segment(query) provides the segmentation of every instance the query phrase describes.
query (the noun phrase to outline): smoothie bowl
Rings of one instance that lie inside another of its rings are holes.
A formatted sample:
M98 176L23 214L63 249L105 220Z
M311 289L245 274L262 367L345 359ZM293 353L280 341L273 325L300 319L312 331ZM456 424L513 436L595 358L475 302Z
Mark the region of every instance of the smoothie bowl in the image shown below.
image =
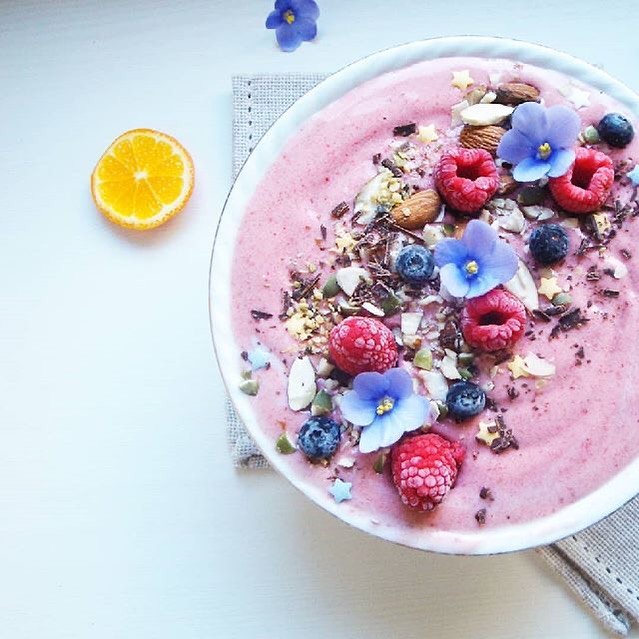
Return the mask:
M211 266L210 307L215 348L227 389L237 411L270 463L316 503L351 525L394 542L439 552L481 554L516 550L556 541L601 519L639 493L638 345L634 335L639 319L637 244L639 237L639 140L633 133L639 114L638 96L601 71L568 56L538 46L501 39L462 37L417 42L373 55L331 76L292 106L259 142L231 189L217 233Z

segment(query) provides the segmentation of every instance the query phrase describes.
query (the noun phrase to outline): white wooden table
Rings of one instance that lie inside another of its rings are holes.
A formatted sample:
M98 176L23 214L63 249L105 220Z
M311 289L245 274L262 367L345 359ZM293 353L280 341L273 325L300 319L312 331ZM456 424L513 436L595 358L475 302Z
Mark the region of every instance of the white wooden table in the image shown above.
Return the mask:
M513 36L555 46L600 65L638 89L636 15L629 2L616 1L502 1L321 0L320 38L290 55L279 52L262 24L272 5L255 0L39 2L0 2L0 285L3 296L0 325L0 636L12 639L177 638L401 637L586 638L605 635L533 554L477 559L440 557L395 547L348 528L308 503L281 478L270 472L235 473L226 456L222 389L210 342L207 313L207 273L214 228L230 181L230 76L238 72L330 71L375 50L409 40L437 35L467 33ZM89 195L89 175L99 155L119 132L144 125L175 134L194 155L197 187L186 213L165 228L143 236L118 230L97 215Z

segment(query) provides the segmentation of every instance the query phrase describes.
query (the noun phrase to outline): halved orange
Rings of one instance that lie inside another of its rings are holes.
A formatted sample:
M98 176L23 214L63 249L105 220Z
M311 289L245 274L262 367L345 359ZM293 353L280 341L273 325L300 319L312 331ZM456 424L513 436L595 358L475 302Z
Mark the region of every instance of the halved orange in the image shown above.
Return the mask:
M151 229L163 224L182 210L190 197L194 183L194 169L192 159L184 147L169 135L149 129L135 129L122 134L112 143L99 160L91 176L91 192L97 208L111 221L121 226L139 230Z

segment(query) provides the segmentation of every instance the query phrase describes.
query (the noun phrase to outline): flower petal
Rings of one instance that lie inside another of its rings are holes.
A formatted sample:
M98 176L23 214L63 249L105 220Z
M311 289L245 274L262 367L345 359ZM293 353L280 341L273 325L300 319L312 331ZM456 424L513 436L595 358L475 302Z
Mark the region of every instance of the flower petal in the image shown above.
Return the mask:
M517 271L518 265L518 258L516 253L505 241L498 241L495 244L492 252L483 258L479 265L479 276L483 277L487 275L492 278L496 279L498 283L505 283L512 279Z
M466 247L469 258L479 261L486 255L491 253L497 239L497 234L493 228L488 224L479 220L471 220L466 227L462 240Z
M296 17L309 19L315 21L318 19L320 12L318 5L314 0L289 0L290 7Z
M534 182L547 174L551 167L550 163L536 158L526 158L515 167L513 171L513 178L519 182Z
M364 372L359 374L354 378L353 385L353 389L362 400L373 400L376 402L386 394L389 387L389 381L385 376L377 372Z
M552 154L549 160L551 168L548 172L548 177L558 177L565 174L569 170L575 159L575 152L571 149L559 149Z
M296 50L302 42L302 38L299 34L297 28L293 27L295 23L289 24L284 21L276 31L276 35L278 43L281 49L286 52L290 52Z
M454 297L465 297L469 290L470 286L469 281L459 266L453 263L449 263L440 268L440 279L442 284L449 293Z
M487 273L482 276L478 276L472 280L466 298L469 299L475 298L485 294L497 287L500 283L499 279L490 273Z
M456 239L448 238L440 240L437 244L434 251L434 256L435 262L439 268L449 263L461 265L467 260L467 249L463 242Z
M497 149L497 156L503 160L512 164L517 164L526 158L534 156L537 152L537 147L530 142L530 140L519 131L512 129L503 135Z
M275 11L277 11L281 13L292 8L292 5L291 0L276 0L274 6Z
M413 394L413 385L411 376L406 370L399 368L393 368L384 373L383 376L387 383L387 394L391 397L397 400L405 398Z
M275 10L270 13L267 18L265 25L267 29L276 29L282 25L283 22L280 11Z
M385 422L382 417L377 417L374 422L362 429L359 441L359 452L366 453L374 452L383 446L382 442L384 437L384 424Z
M530 143L536 148L547 140L548 125L545 107L535 102L527 102L518 106L513 113L511 120L512 128L518 131L529 140Z
M581 127L581 120L575 111L563 105L556 105L547 109L546 113L548 124L548 131L546 140L553 149L564 149L574 147Z
M426 423L430 416L430 405L427 399L420 395L412 395L399 401L394 409L382 416L377 417L373 423L362 430L359 442L359 448L362 453L372 452L380 448L390 446L399 440L404 433L417 429Z
M376 411L377 405L376 401L362 399L355 391L347 391L341 398L339 404L340 411L346 420L358 426L366 426L372 423L377 416Z
M304 41L311 41L316 37L317 33L317 26L314 20L307 18L301 17L296 19L296 21L292 24L296 27L299 37Z

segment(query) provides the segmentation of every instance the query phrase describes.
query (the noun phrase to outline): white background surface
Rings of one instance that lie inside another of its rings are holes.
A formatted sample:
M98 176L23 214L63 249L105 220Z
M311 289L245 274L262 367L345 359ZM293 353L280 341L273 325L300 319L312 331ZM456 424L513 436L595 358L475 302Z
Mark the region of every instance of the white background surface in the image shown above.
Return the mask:
M392 546L350 529L312 505L273 472L235 473L226 455L221 383L213 358L207 319L207 270L214 229L230 180L231 117L230 76L239 72L330 71L375 50L420 37L470 33L511 36L554 46L601 65L638 90L636 12L628 1L513 1L321 0L320 38L291 54L280 53L262 23L271 6L268 1L12 2L0 0L0 390L0 636L10 639L57 638L180 638L396 637L585 638L606 636L533 554L474 559L435 556ZM185 213L162 229L142 235L115 229L95 212L88 189L92 166L112 139L125 130L145 125L176 135L193 154L197 175L196 191Z

